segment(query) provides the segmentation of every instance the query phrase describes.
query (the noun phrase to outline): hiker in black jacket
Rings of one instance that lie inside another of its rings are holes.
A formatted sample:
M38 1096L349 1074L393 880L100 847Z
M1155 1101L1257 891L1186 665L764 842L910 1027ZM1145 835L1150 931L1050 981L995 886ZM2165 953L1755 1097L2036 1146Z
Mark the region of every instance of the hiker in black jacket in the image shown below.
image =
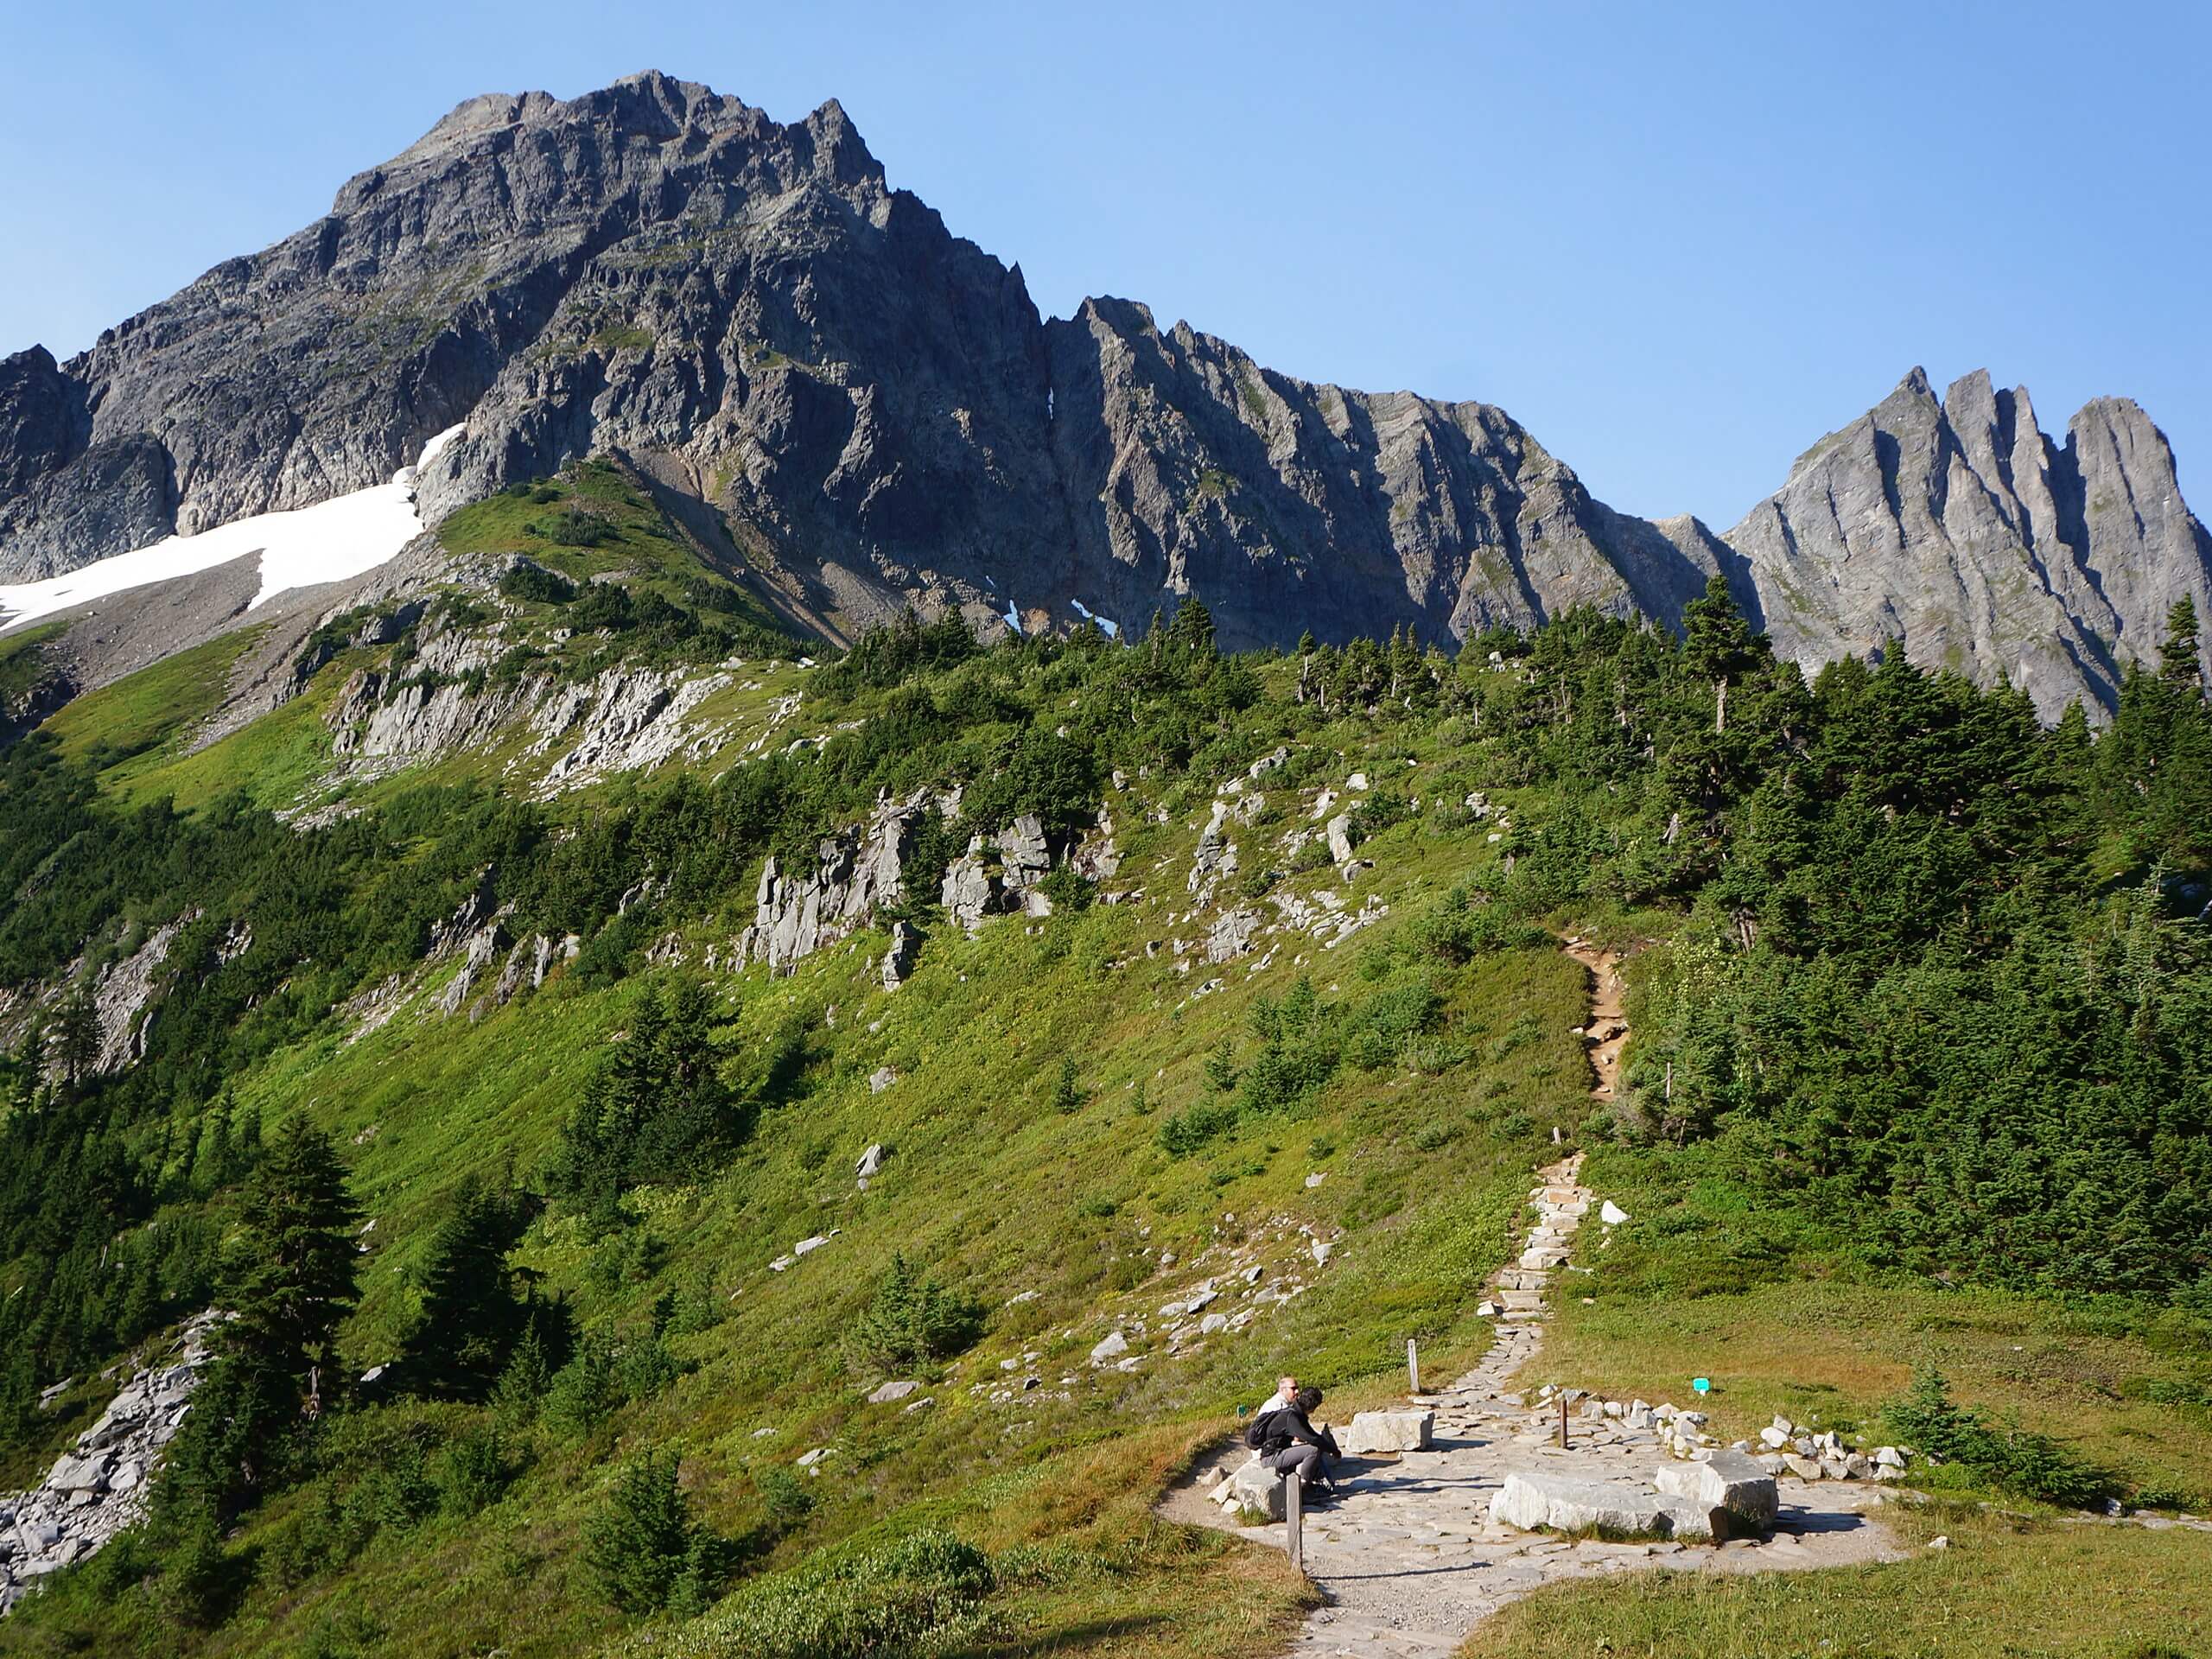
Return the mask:
M1322 1487L1327 1465L1342 1455L1332 1433L1325 1427L1316 1428L1309 1415L1321 1402L1322 1391L1311 1386L1299 1389L1289 1404L1269 1414L1265 1421L1266 1441L1262 1452L1270 1467L1285 1475L1296 1474L1303 1491L1311 1491Z

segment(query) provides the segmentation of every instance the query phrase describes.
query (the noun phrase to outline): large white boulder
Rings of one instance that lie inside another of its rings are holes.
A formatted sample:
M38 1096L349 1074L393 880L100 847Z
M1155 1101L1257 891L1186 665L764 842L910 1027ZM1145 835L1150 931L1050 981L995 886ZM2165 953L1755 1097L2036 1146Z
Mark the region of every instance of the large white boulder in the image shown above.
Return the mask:
M1402 1409L1356 1413L1342 1436L1341 1447L1348 1456L1427 1450L1433 1446L1433 1412L1428 1409Z
M1281 1521L1287 1517L1287 1498L1284 1478L1264 1460L1255 1458L1236 1471L1231 1477L1230 1492L1239 1507L1266 1514L1273 1521Z
M1711 1512L1709 1529L1720 1534L1772 1530L1779 1510L1775 1478L1748 1453L1731 1448L1716 1449L1707 1460L1662 1466L1654 1478L1661 1493L1687 1498Z

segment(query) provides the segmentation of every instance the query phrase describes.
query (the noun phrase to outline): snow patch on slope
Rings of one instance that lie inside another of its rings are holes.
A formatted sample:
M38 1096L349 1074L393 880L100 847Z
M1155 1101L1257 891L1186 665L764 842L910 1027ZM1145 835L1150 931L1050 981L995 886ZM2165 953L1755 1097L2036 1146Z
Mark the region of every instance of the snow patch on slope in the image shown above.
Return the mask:
M463 429L457 424L427 442L415 467L400 468L390 483L349 493L302 509L253 516L192 536L176 536L44 581L0 587L0 632L84 602L202 572L245 556L260 555L261 584L252 604L256 608L280 593L356 576L388 561L424 529L413 499L416 473Z
M1112 620L1095 613L1079 600L1071 600L1071 606L1084 620L1096 622L1109 639L1118 639L1120 630L1118 623Z

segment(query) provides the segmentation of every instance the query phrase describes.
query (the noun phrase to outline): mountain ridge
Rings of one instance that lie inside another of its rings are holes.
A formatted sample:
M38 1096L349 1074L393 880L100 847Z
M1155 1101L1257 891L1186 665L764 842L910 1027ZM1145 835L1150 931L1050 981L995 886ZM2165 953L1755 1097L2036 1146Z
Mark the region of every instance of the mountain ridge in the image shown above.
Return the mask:
M1047 319L1012 265L961 238L885 171L834 99L795 124L652 70L566 101L537 92L468 99L399 154L344 182L324 218L257 254L225 262L64 364L36 346L0 361L0 576L44 577L139 545L381 482L438 430L467 428L419 480L427 519L601 450L637 465L776 607L842 643L911 602L988 627L1067 628L1090 613L1129 624L1196 593L1235 646L1408 629L1432 641L1535 624L1580 604L1671 626L1716 571L1804 667L1902 644L1916 662L2023 685L2048 720L2077 696L2108 709L2128 662L2152 652L2175 599L2212 602L2212 542L2182 499L2164 435L2127 399L2092 399L2058 445L2039 430L2024 390L1999 393L1979 370L1940 399L1916 368L1884 403L1801 455L1783 486L1723 536L1688 515L1654 521L1618 512L1496 405L1345 388L1272 372L1227 341L1108 296Z

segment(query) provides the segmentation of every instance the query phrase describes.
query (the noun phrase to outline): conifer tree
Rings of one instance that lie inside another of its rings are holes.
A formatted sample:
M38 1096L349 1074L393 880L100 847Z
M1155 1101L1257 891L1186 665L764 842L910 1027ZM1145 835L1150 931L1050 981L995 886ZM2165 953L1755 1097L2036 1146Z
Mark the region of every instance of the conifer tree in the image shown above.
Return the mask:
M79 988L63 1004L57 1034L57 1065L63 1077L73 1086L80 1085L91 1077L99 1059L101 1043L100 1026L90 998Z
M400 1370L409 1386L423 1393L468 1400L483 1399L505 1367L524 1327L526 1305L515 1294L507 1259L524 1220L517 1205L466 1178L432 1236L422 1276L420 1316L401 1349Z
M1214 649L1215 626L1209 609L1193 595L1185 598L1178 607L1169 630L1169 641L1189 656L1209 655Z
M1731 683L1757 664L1758 639L1736 605L1724 576L1717 572L1709 579L1703 596L1684 607L1684 655L1693 671L1713 683L1715 699L1713 731L1717 734L1726 732L1727 693Z
M302 1381L309 1370L330 1365L337 1327L356 1301L357 1257L353 1237L360 1216L350 1195L344 1167L329 1137L298 1117L287 1123L249 1181L243 1205L242 1270L232 1287L232 1344L259 1351L276 1367Z
M651 1452L625 1469L613 1496L587 1527L587 1560L609 1603L627 1613L650 1613L674 1603L689 1611L705 1600L720 1578L721 1541L694 1518L678 1482L678 1460L673 1451L664 1456Z
M2160 648L2160 677L2169 681L2201 691L2202 679L2199 621L2194 597L2186 594L2170 607L2166 621L2166 637Z
M355 1207L347 1191L346 1173L329 1137L297 1117L286 1125L254 1172L241 1201L240 1236L223 1296L232 1316L225 1325L223 1349L197 1396L171 1458L166 1501L226 1518L248 1504L282 1473L296 1431L338 1382L334 1335L356 1299Z

